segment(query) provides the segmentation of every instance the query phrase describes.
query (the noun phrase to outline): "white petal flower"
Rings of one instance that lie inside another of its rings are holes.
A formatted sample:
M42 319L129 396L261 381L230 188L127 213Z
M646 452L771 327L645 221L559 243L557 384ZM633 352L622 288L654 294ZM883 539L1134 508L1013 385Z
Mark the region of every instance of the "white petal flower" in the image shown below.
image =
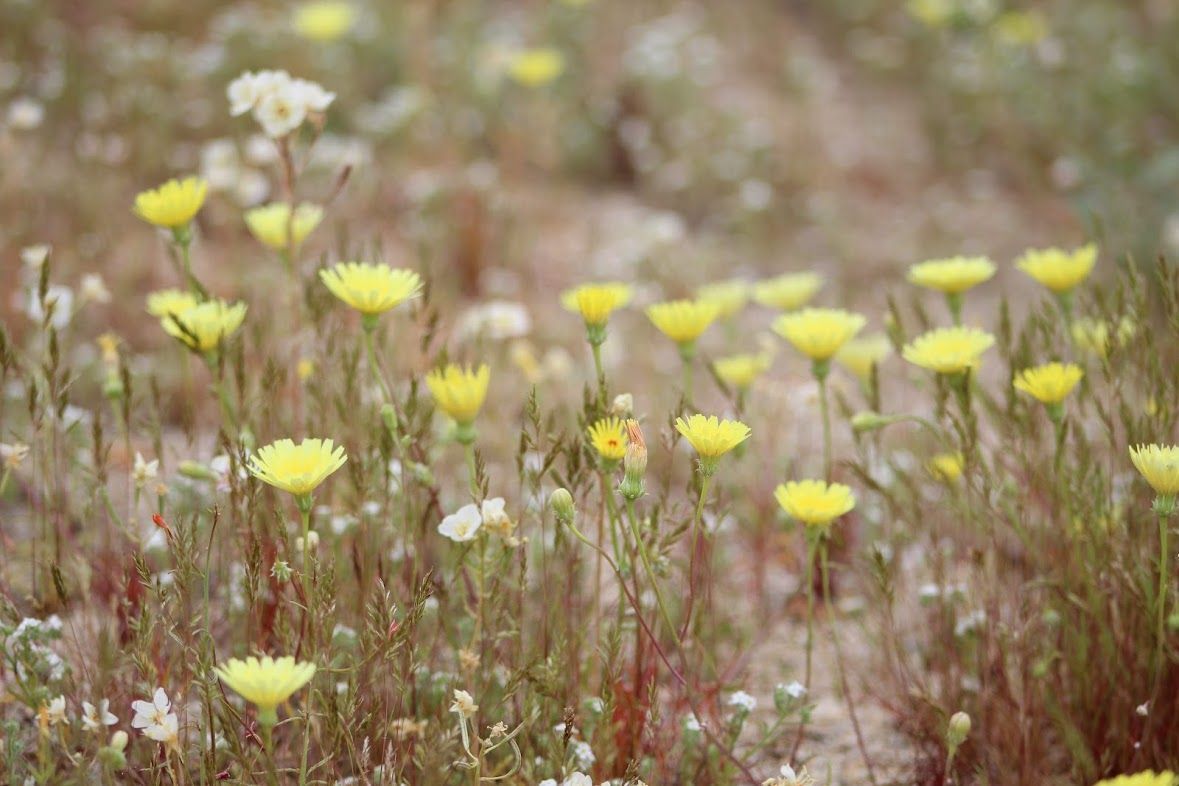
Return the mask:
M82 701L83 713L81 720L85 730L91 732L101 732L104 726L114 725L118 719L109 710L109 700L103 698L97 707L89 702Z
M48 725L68 724L68 720L66 716L66 704L64 696L60 695L50 701L47 706L43 708L43 713Z
M150 726L162 724L171 709L171 703L162 687L158 687L155 692L151 702L143 701L134 701L131 706L135 714L131 722L132 728L144 729Z
M262 126L267 135L277 139L285 136L297 129L306 120L307 106L301 92L295 89L289 81L271 90L259 100L254 110L254 117Z
M256 104L258 97L258 81L254 73L247 71L231 82L227 89L227 94L230 104L230 114L235 117L242 115L252 110Z
M439 533L455 542L466 542L474 539L483 523L479 508L472 504L468 504L459 509L456 513L447 516L443 519L438 528Z
M470 693L464 690L456 689L453 691L454 698L449 711L459 714L462 718L470 718L478 711L478 707Z
M133 478L137 488L142 489L148 481L158 478L159 459L147 462L137 450L135 457L133 472Z

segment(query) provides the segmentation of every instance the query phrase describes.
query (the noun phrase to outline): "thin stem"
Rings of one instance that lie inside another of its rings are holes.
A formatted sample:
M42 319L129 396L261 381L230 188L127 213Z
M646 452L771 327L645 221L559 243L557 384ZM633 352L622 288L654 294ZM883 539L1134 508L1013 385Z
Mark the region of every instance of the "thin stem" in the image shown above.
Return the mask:
M645 544L641 536L633 500L627 499L627 512L630 525L643 566L649 577L661 615L672 636L677 638L677 644L679 644L676 629L672 621L665 602Z
M391 392L381 372L377 363L373 334L374 330L366 326L363 331L367 362L374 381L381 390L382 398L382 402L390 401L392 398Z
M812 674L814 602L814 566L818 541L823 536L808 529L806 533L807 549L805 572L805 580L807 611L806 615L807 629L806 634L804 684L806 691L806 695L810 695ZM794 745L790 755L791 760L795 760L804 736L806 724L805 714L800 722Z
M1163 669L1163 653L1165 638L1165 611L1167 596L1167 583L1169 556L1168 549L1169 528L1166 514L1160 513L1158 517L1160 549L1159 562L1159 582L1157 604L1156 659L1160 675Z
M475 454L475 450L473 442L467 442L464 447L469 476L469 482L470 492L474 501L478 501L479 489L477 474L477 466Z
M828 391L825 373L816 373L820 395L820 405L823 433L823 466L824 478L830 482L832 473L832 437Z
M679 639L683 640L688 633L691 623L696 591L697 555L699 550L702 515L711 480L711 474L702 474L701 485L698 501L693 519L691 549L689 567L689 581L687 605Z

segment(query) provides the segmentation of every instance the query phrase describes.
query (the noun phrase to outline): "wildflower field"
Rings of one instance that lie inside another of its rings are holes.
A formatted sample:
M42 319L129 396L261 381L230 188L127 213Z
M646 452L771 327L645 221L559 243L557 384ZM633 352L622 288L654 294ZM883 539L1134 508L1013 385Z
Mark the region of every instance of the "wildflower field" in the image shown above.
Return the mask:
M0 1L0 784L711 785L1179 786L1179 266L1179 7L1164 0L340 0Z

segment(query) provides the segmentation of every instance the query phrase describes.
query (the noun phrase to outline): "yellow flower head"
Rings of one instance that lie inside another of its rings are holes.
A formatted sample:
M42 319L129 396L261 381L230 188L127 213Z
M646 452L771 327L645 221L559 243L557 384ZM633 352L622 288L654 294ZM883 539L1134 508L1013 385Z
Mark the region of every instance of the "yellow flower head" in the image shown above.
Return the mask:
M1166 446L1155 444L1130 446L1130 457L1135 467L1158 495L1171 496L1179 495L1179 446Z
M196 306L199 302L195 296L186 290L172 289L166 289L150 293L147 298L146 308L149 314L161 318L165 317L171 314L178 314Z
M277 202L247 210L244 216L248 228L255 238L270 248L276 250L284 250L288 248L288 239L296 250L323 219L323 210L320 206L309 203L301 203L295 208L293 219L290 204L283 202Z
M231 305L221 300L209 300L179 312L170 312L161 317L161 325L166 332L196 352L205 353L218 348L222 341L235 332L242 325L247 309L246 304L239 302Z
M952 295L958 295L992 278L997 268L987 257L958 257L931 260L910 266L908 273L908 280L916 285Z
M753 298L762 305L787 311L793 311L806 305L824 285L824 279L818 273L808 272L789 273L756 283L753 290Z
M1043 15L1034 11L1009 11L1002 14L994 21L993 32L1001 43L1012 46L1024 46L1036 44L1043 40L1049 33L1048 25Z
M827 526L834 520L851 511L855 506L855 496L848 486L837 483L829 484L822 480L790 481L775 488L775 497L782 509L793 518L808 526Z
M1133 319L1127 316L1120 319L1112 337L1110 324L1105 321L1087 318L1076 319L1072 324L1071 331L1074 342L1080 349L1102 358L1107 357L1111 347L1121 347L1128 343L1137 332L1137 327Z
M444 368L433 370L426 375L426 383L438 406L455 421L461 425L469 425L475 420L486 398L490 377L490 368L484 363L476 370L451 363Z
M552 82L564 72L565 60L561 52L553 48L543 47L520 51L511 56L507 66L509 75L521 85L532 88L543 86Z
M207 194L208 184L204 179L195 176L182 179L173 179L154 189L143 191L136 196L133 211L143 220L156 226L173 229L184 227L190 222L202 206Z
M707 284L697 289L697 300L714 303L718 309L718 318L723 319L728 319L734 316L744 308L750 298L750 286L746 281L737 279Z
M326 43L340 39L350 31L355 23L357 14L355 9L350 3L333 0L319 0L314 2L307 2L296 7L292 20L292 25L297 33L308 40Z
M852 339L844 344L835 355L834 359L853 373L861 380L867 383L871 376L871 370L874 365L878 365L892 353L892 345L887 336L880 334L871 335Z
M623 423L618 417L609 417L597 421L587 429L587 433L593 446L603 460L607 462L614 462L621 461L625 456L627 445L627 434Z
M332 267L320 270L319 274L322 281L335 296L348 305L365 315L379 315L418 295L422 285L420 277L416 272L406 269L394 269L386 264L376 264L357 262L341 262Z
M979 364L981 354L994 345L995 338L990 334L977 328L959 326L931 330L917 337L910 343L904 346L902 352L904 359L923 368L942 374L957 374L974 368Z
M260 724L272 725L277 721L276 708L312 679L316 670L314 663L297 662L290 656L274 659L268 656L261 659L250 657L244 660L231 659L221 666L215 667L214 671L227 686L258 707Z
M336 447L331 439L305 439L297 445L290 439L281 439L261 448L249 458L249 469L254 476L268 484L300 497L305 497L347 461L343 446Z
M713 461L728 452L747 439L751 433L750 427L740 421L720 420L715 416L707 416L695 414L686 419L677 417L675 425L677 431L688 440L703 461Z
M653 324L663 333L678 344L689 344L697 340L702 333L714 322L720 312L716 303L697 300L675 300L652 305L647 308L646 313Z
M1152 769L1131 775L1120 775L1113 778L1101 780L1094 786L1175 786L1179 785L1179 776L1170 771L1164 771L1156 774Z
M1058 405L1064 400L1079 382L1084 374L1083 370L1075 364L1064 364L1054 362L1023 370L1015 375L1013 382L1014 388L1030 395L1046 405Z
M717 359L713 365L717 376L728 385L740 390L749 388L755 380L770 367L771 362L770 357L764 354L740 354Z
M815 361L827 361L864 327L866 321L865 317L841 309L819 308L807 308L800 311L781 315L773 323L773 330L790 342L794 347Z
M906 9L910 15L930 28L937 28L947 25L957 12L955 0L908 0L905 4Z
M628 304L632 296L632 288L624 283L610 282L597 284L586 284L567 290L561 294L562 305L568 310L580 313L587 326L601 327L606 324L612 312Z
M934 455L926 464L926 468L933 477L947 484L956 482L962 475L964 467L964 456L960 453L942 453Z
M1095 265L1097 254L1097 247L1093 244L1088 244L1072 252L1067 252L1058 248L1026 251L1016 262L1016 267L1044 286L1057 293L1067 293L1087 278Z

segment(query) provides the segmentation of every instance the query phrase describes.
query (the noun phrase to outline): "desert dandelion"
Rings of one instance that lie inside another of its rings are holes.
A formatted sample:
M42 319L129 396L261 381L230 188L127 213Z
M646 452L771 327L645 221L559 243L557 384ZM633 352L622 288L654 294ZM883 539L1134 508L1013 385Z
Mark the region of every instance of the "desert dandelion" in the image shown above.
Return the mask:
M1175 513L1179 494L1179 446L1152 444L1129 447L1131 462L1156 493L1153 508L1157 514L1160 546L1159 567L1159 584L1155 601L1157 610L1156 625L1157 629L1156 664L1161 661L1166 632L1164 624L1169 570L1168 538L1169 534L1169 517Z
M1088 278L1096 263L1098 250L1095 244L1089 244L1070 252L1058 248L1036 249L1028 250L1016 260L1014 266L1053 292L1067 321L1071 322L1072 318L1073 290Z
M692 385L692 364L695 358L697 340L717 318L720 312L718 305L714 302L698 300L683 299L653 304L646 309L647 316L657 329L676 343L683 365L683 396L690 400Z
M607 417L593 423L587 430L587 435L605 470L611 470L617 467L624 457L627 449L627 434L622 421L616 417Z
M161 318L161 324L165 332L179 341L191 350L208 358L213 356L227 338L237 331L243 323L247 310L246 304L240 302L231 304L221 300L209 300L176 313L171 311Z
M807 305L824 285L824 278L815 272L806 271L786 274L758 282L753 287L752 295L754 300L762 305L783 311L794 311Z
M1054 362L1023 370L1017 373L1013 380L1013 387L1045 404L1052 419L1058 422L1063 415L1063 402L1075 388L1085 374L1077 364Z
M289 265L294 261L289 256L296 252L315 228L321 223L324 213L320 206L310 203L301 203L292 211L291 204L284 202L276 202L247 210L244 215L245 222L252 235L260 242L269 248L281 253L285 262Z
M903 347L902 355L908 362L939 374L958 375L973 370L979 365L982 354L994 345L996 339L990 334L978 328L957 326L931 330L918 336L911 342Z
M285 702L312 679L316 671L314 663L300 662L289 656L277 658L267 656L262 658L231 659L213 669L218 677L230 688L257 707L259 724L265 728L273 726L277 721L277 707Z
M958 256L949 258L928 260L911 266L907 273L908 280L918 286L942 292L945 296L955 324L961 324L962 295L970 289L992 278L996 271L996 267L990 259L981 256L971 257Z

